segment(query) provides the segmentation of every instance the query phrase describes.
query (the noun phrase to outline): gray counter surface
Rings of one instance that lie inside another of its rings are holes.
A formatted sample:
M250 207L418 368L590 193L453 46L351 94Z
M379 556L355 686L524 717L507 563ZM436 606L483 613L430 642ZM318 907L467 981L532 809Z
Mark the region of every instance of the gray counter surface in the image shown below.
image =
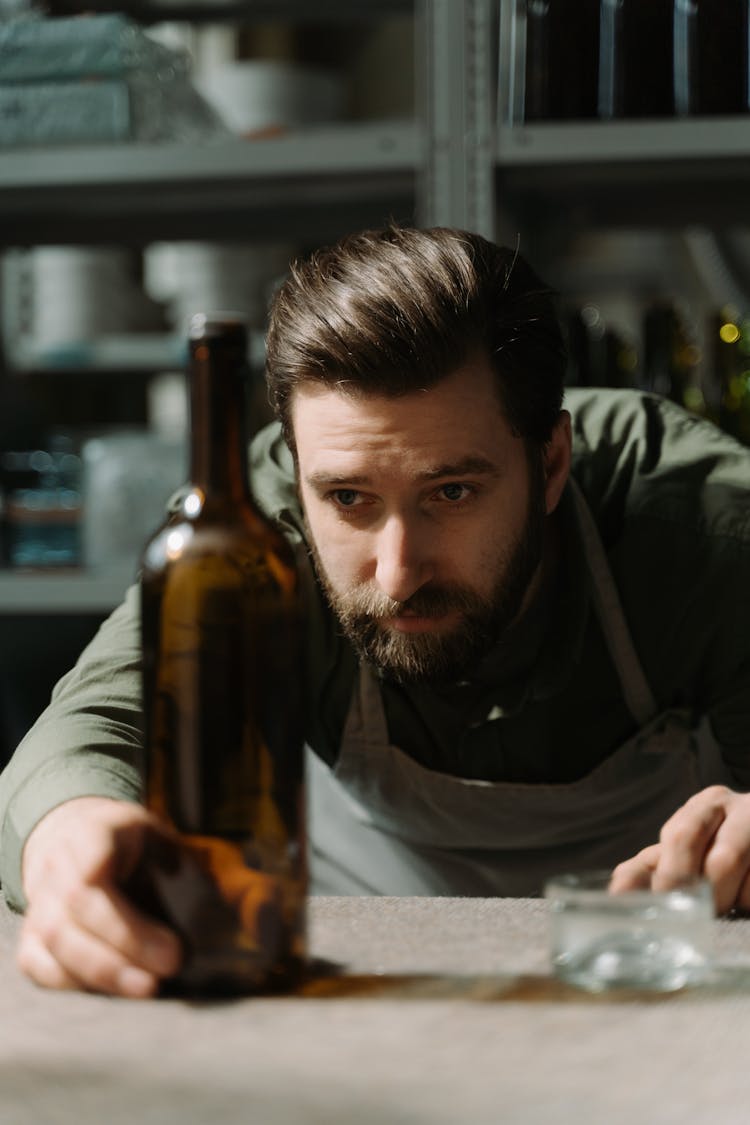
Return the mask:
M312 953L345 966L342 977L312 981L300 995L196 1004L174 999L127 1001L85 994L45 992L21 977L13 960L19 920L0 905L0 1125L199 1125L288 1125L496 1123L603 1125L746 1125L750 1117L750 920L717 922L717 949L726 967L712 986L660 997L626 994L613 998L586 996L548 978L546 906L542 901L420 898L319 898L310 903Z

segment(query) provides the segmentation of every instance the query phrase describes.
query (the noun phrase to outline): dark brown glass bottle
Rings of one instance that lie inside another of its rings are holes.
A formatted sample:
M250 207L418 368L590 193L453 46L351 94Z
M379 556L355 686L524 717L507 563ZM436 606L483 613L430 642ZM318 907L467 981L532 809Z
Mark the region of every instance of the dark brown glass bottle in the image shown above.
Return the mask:
M290 545L252 501L248 482L245 413L246 329L239 319L193 317L190 334L191 416L191 481L179 507L145 547L142 569L142 631L145 731L144 787L146 804L177 834L177 846L156 848L145 868L149 904L182 935L187 958L175 986L184 991L247 991L284 986L296 979L304 962L306 882L304 838L302 659L304 626L298 577Z
M748 94L748 44L750 5L747 0L674 0L674 79L676 112L681 115L728 115L748 112L750 105Z
M526 121L549 120L571 120L593 118L597 115L597 96L599 0L526 0L516 15L521 32L525 32L525 82L524 117Z
M606 119L614 118L668 117L674 115L673 50L673 0L601 0L599 50L599 116Z

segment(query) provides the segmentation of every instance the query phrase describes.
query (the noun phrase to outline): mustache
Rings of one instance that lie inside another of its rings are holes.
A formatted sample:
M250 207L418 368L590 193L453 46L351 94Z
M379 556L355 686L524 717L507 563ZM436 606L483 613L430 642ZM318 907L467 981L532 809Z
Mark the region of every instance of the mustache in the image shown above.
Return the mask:
M348 593L345 606L338 605L338 611L344 621L367 619L379 620L397 617L408 611L422 617L439 617L451 611L474 612L485 607L485 601L473 592L454 585L429 585L419 589L405 601L395 600L377 588L360 587Z

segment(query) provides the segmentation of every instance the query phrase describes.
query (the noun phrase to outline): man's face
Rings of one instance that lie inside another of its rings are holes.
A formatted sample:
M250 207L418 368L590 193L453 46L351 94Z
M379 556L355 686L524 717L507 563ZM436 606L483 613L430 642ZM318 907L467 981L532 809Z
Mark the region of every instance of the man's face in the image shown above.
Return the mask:
M332 607L359 653L393 678L405 682L455 679L488 650L528 603L539 570L546 513L556 504L560 489L547 487L541 457L537 472L531 469L523 441L513 434L501 408L489 362L476 359L429 389L395 399L378 395L356 396L312 382L300 384L292 401L292 421L297 451L299 487L318 575Z

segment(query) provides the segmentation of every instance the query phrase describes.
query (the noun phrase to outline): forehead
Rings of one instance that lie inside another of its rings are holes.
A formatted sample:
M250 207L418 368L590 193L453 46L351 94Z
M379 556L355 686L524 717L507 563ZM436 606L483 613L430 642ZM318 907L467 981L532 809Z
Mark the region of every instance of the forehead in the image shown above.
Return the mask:
M292 398L291 417L301 476L322 472L374 471L392 473L398 471L430 472L430 466L455 463L473 457L498 463L509 456L523 453L521 439L513 434L502 409L496 382L488 360L465 364L432 387L396 397L376 394L354 394L344 386L334 387L311 381L299 385Z

